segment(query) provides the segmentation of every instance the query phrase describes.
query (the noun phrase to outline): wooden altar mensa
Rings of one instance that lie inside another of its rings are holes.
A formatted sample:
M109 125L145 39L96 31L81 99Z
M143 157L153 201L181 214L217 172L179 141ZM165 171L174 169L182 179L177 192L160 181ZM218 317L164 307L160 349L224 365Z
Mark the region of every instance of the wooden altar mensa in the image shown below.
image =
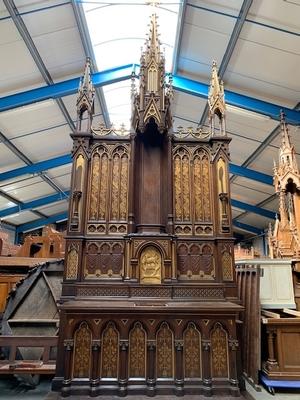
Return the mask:
M157 36L156 15L152 15L149 36L141 60L139 91L132 82L133 113L131 132L92 126L94 93L88 59L78 95L77 106L78 115L77 130L74 135L72 185L66 243L66 259L60 311L60 329L56 375L53 381L53 389L61 391L64 396L77 393L90 395L140 393L151 395L162 394L204 393L208 395L218 392L225 392L238 395L236 319L242 307L238 305L233 258L233 245L228 174L228 145L230 141L225 132L225 108L223 87L218 78L216 64L213 64L209 101L210 132L190 129L173 132L170 105L172 97L171 79L166 84L164 61Z

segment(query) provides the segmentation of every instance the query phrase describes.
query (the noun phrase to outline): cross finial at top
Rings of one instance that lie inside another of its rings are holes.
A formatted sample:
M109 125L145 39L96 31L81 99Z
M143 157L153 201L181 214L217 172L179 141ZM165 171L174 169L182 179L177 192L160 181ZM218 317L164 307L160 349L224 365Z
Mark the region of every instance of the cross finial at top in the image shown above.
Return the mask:
M157 7L160 3L160 1L158 0L151 0L147 3L150 5L154 8Z

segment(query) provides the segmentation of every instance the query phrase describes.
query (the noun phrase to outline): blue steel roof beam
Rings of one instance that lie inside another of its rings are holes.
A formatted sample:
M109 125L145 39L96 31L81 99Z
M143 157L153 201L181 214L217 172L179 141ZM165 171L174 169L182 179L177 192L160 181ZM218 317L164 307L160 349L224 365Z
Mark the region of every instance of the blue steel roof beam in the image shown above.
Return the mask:
M13 170L0 173L0 181L11 179L24 175L29 174L39 174L50 169L56 168L71 163L72 159L70 153L47 160L38 162L37 163L18 168ZM267 185L272 185L273 178L269 175L247 168L230 163L229 166L229 171L230 173L245 177L249 179L257 181Z
M231 199L231 203L232 207L238 208L242 210L245 210L252 213L260 215L267 218L274 219L275 219L276 215L276 213L272 211L252 205L239 201L240 200ZM240 217L241 216L237 217L240 218Z
M54 223L66 220L68 219L68 215L67 211L62 213L58 214L44 218L19 225L16 228L16 235L17 235L23 232L29 231L40 228L48 224Z
M244 0L234 27L222 60L218 70L219 79L223 79L225 73L230 60L234 50L248 13L251 6L254 0ZM200 120L198 125L203 126L205 123L208 113L209 109L208 104L206 104Z
M264 234L264 232L263 230L252 226L244 223L242 223L238 221L234 221L233 224L236 227L240 229L254 234L259 236Z
M187 0L183 0L180 4L179 12L178 15L178 19L176 35L174 48L172 64L172 74L174 75L177 73L180 51L182 40L183 31L186 12L187 6Z
M14 203L18 205L12 208L18 209L19 210L15 212L18 212L24 203L20 202L19 200L12 196L1 190L0 191L0 196L8 200L9 201ZM44 214L36 210L33 210L35 211L31 211L40 217L44 218L45 216Z
M80 77L69 80L42 87L28 91L0 98L0 111L4 111L13 108L27 105L36 102L45 100L51 98L61 97L77 93ZM281 110L285 113L287 123L294 125L300 125L300 112L294 109L290 109L281 105L271 103L227 90L225 90L226 103L238 107L261 114L266 115L275 120L279 120ZM105 71L94 73L92 77L94 86L102 86L129 79L132 75L132 70L137 76L138 68L137 64L130 64ZM209 86L207 84L195 81L178 75L173 75L173 89L196 96L207 99Z
M63 97L77 93L80 81L80 77L64 81L19 93L0 98L0 111L4 111L42 101L52 98ZM123 66L118 67L105 71L95 73L92 75L93 83L95 87L107 85L125 80L130 79L133 71L137 70L137 64L128 64Z
M30 174L34 175L42 173L47 170L59 167L71 163L72 159L70 154L65 154L65 155L53 158L48 160L42 161L29 165L12 170L0 173L0 181L4 181L6 180L15 178L23 175Z
M7 146L10 150L28 166L30 166L33 164L31 160L22 152L8 139L6 137L2 132L0 132L0 136L1 142ZM51 186L55 191L63 193L63 192L49 177L45 175L41 175L41 178Z
M72 7L77 24L82 43L86 57L90 57L92 61L91 68L92 72L97 72L97 67L96 69L97 63L95 57L91 40L84 13L82 4L75 0L71 0ZM106 127L110 127L111 124L107 107L106 102L103 91L102 87L96 87L96 95L100 105L103 117L104 122Z
M64 197L62 194L58 193L48 196L47 196L24 203L21 203L16 206L7 208L8 209L0 210L0 218L3 218L13 214L28 210L32 210L36 208L54 203L63 200L67 200L70 193L70 191L66 191ZM43 217L45 217L44 214Z
M18 31L25 43L45 82L49 85L54 83L34 43L20 14L19 13L17 8L13 1L14 0L3 0L4 3ZM58 98L56 100L59 107L61 111L73 132L75 131L75 127L73 122L62 100Z

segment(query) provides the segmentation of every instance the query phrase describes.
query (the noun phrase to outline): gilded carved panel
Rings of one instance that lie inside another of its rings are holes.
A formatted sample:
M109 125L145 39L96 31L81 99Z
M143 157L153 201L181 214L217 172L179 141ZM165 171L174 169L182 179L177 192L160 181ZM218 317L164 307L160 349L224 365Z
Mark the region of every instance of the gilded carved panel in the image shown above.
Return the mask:
M129 377L144 378L146 377L146 333L143 328L140 322L136 322L133 328L129 334Z
M113 145L101 146L95 148L92 155L90 178L90 189L87 232L89 233L104 234L106 233L117 234L123 234L127 232L128 200L129 159L129 148L125 145Z
M157 337L156 340L157 344L156 348L157 366L157 378L172 378L174 374L174 353L173 334L167 323L163 322L160 328L157 333Z
M82 322L79 327L76 331L74 337L74 346L73 369L73 378L90 378L91 360L91 351L92 335L87 323L86 322Z
M180 146L175 148L173 156L174 172L173 180L174 196L175 233L179 235L212 235L213 231L212 223L213 223L211 191L211 187L212 181L211 177L210 154L205 148L193 145L195 146Z
M226 281L231 281L234 279L233 272L233 258L231 253L225 248L223 252L222 253L221 261L223 274L223 280Z
M180 147L174 155L174 189L175 211L175 221L190 221L191 217L190 190L190 159L189 152L184 147Z
M113 322L110 322L104 331L102 336L102 340L101 375L102 378L111 378L116 379L118 378L119 356L119 334Z
M79 244L77 243L73 243L68 246L67 260L66 271L66 279L77 279L78 274L79 260Z
M201 378L201 367L202 369L201 362L201 334L197 329L194 323L190 322L188 326L184 332L183 336L184 346L183 344L184 358L184 375L185 379Z
M228 360L228 342L227 333L222 327L221 323L216 323L211 333L211 358L212 378L228 378L229 373Z
M143 284L157 284L161 283L162 265L162 258L161 254L157 248L153 246L146 246L141 253L139 261L140 277L140 282Z

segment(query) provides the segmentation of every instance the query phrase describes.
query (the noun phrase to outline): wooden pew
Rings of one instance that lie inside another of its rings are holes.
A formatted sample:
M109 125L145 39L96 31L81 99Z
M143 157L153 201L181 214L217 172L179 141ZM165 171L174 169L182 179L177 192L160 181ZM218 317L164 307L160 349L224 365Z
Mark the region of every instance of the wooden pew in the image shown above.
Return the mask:
M9 355L8 359L0 360L0 374L55 374L56 360L50 358L51 347L57 347L58 340L58 336L0 336L0 347L4 352L4 349L9 349ZM21 347L31 348L36 347L43 348L42 356L40 360L16 360L17 353L17 349Z

